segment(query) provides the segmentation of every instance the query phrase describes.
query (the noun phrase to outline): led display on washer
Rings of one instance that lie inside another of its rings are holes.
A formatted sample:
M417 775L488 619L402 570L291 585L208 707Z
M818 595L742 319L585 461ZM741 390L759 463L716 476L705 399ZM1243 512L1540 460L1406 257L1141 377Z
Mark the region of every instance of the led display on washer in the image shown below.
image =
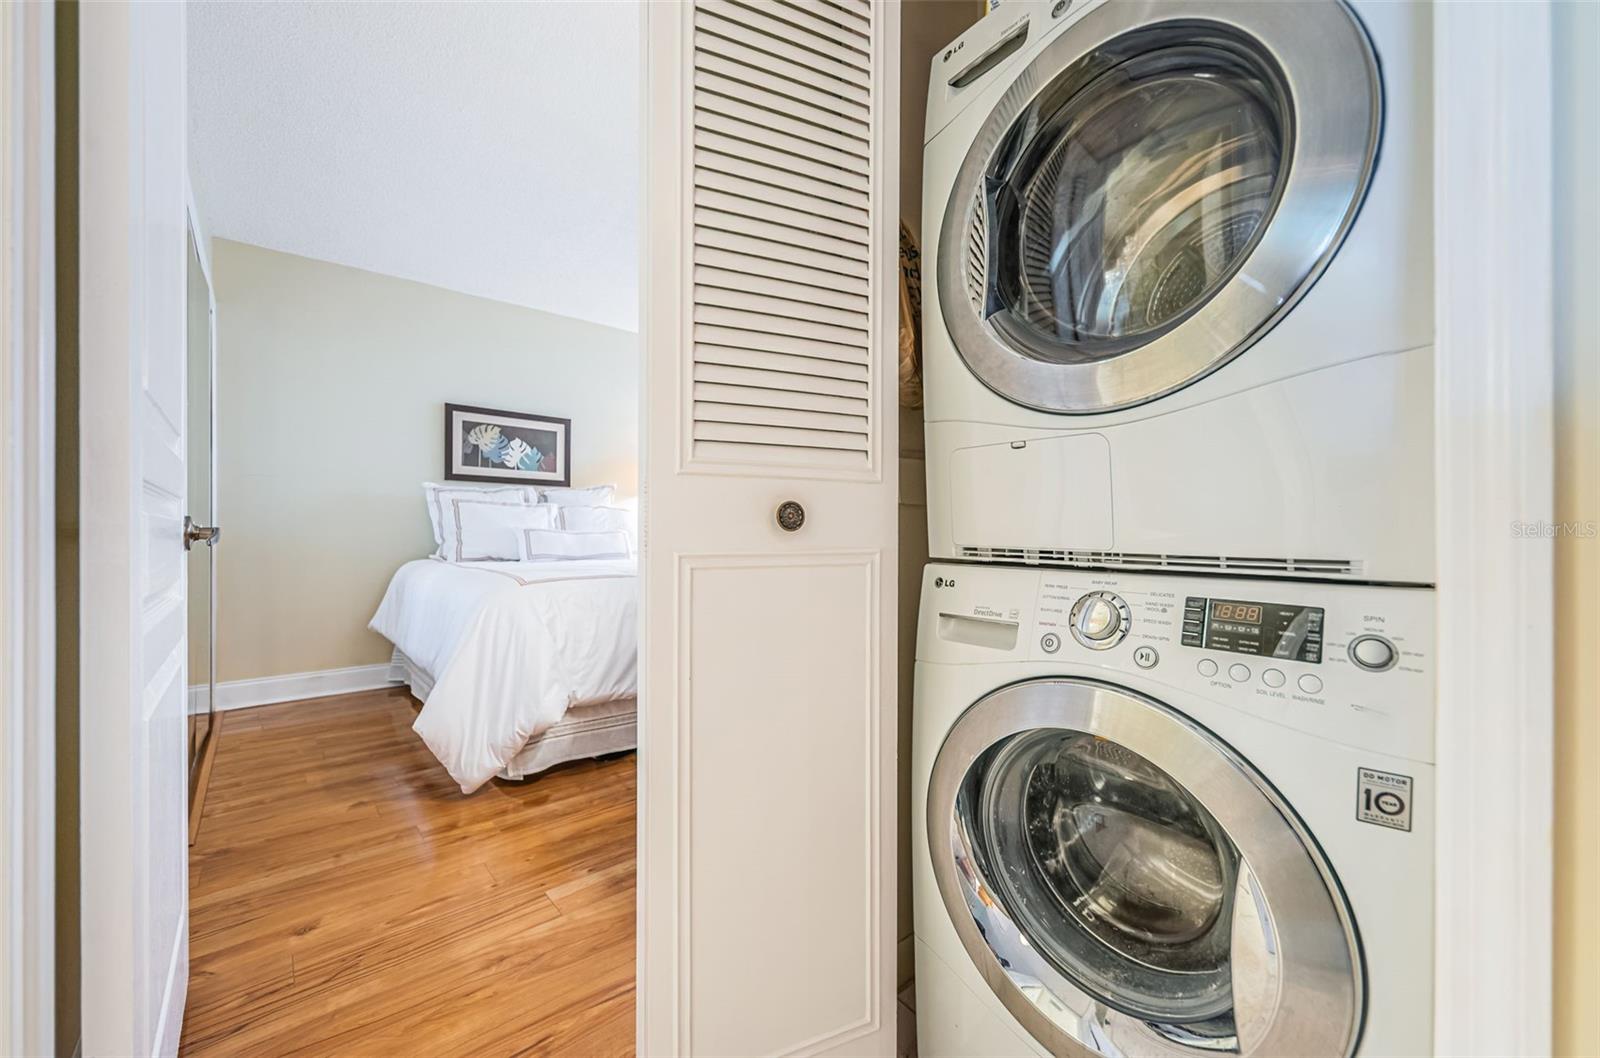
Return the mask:
M1312 663L1321 663L1324 608L1274 603L1189 597L1186 601L1182 638L1183 645Z

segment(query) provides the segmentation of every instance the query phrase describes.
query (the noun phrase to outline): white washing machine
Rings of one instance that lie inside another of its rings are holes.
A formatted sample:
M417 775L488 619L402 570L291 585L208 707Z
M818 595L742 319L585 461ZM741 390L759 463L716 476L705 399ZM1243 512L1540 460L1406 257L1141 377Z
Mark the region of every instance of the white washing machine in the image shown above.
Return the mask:
M1433 592L1425 588L935 564L924 575L917 653L913 764L913 870L918 1039L922 1055L1291 1056L1431 1054L1433 922Z
M924 287L925 402L931 555L944 559L1197 570L1423 584L1433 583L1430 5L1326 0L1049 0L1001 5L934 59L927 110L923 234L934 276Z

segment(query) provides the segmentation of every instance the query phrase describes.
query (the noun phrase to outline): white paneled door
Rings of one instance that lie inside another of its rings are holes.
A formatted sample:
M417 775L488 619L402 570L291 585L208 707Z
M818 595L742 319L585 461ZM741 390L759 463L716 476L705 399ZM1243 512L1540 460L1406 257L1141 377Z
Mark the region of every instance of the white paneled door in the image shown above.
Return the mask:
M185 603L182 522L185 481L185 354L184 7L178 3L82 4L79 17L80 245L81 741L82 1009L83 1055L175 1055L187 978L186 917Z
M640 1054L655 1055L893 1054L894 1039L896 368L898 4L860 0L646 4L644 313L645 517L640 811Z

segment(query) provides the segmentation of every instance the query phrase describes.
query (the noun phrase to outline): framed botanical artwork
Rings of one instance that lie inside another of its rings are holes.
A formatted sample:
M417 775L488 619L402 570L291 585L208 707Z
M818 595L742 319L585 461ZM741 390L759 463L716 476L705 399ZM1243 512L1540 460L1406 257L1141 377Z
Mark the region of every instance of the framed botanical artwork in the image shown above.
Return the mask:
M571 423L568 419L446 403L445 408L445 478L455 480L559 486L570 486L570 445Z

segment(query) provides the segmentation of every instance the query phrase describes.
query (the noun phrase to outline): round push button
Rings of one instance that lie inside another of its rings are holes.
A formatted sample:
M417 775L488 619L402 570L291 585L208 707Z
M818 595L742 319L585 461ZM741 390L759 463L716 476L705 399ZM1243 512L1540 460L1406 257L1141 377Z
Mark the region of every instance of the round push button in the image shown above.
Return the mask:
M1041 638L1040 645L1044 652L1051 654L1056 653L1059 649L1061 642L1059 636L1055 633L1045 633Z
M1159 662L1159 656L1155 648L1148 646L1140 646L1133 652L1133 659L1136 665L1145 669L1153 668Z
M1218 671L1218 665L1214 660L1207 658L1199 661L1197 665L1197 671L1203 676L1208 677L1212 677L1216 675Z
M1249 680L1251 675L1250 669L1246 666L1242 664L1234 664L1229 669L1229 678L1236 682L1245 682Z
M1299 677L1298 685L1302 692L1309 694L1317 694L1323 689L1323 681L1316 675L1307 673Z
M1263 672L1262 679L1265 685L1271 688L1279 688L1285 685L1286 678L1283 672L1277 669L1269 668Z
M1372 635L1364 635L1353 640L1349 649L1351 659L1359 666L1370 671L1383 671L1393 666L1396 660L1396 651L1392 643L1380 636Z

